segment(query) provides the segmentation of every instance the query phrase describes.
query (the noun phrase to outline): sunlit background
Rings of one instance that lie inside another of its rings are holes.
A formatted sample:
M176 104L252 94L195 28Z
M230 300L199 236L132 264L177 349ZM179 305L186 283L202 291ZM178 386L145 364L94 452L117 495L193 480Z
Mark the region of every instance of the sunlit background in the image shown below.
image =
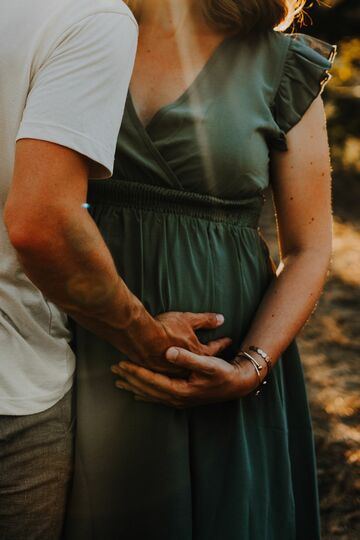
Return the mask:
M334 250L331 273L317 310L303 331L299 341L305 367L315 431L318 459L323 535L323 540L360 540L360 438L359 420L360 402L360 204L359 200L360 164L360 0L327 0L321 4L315 3L309 7L304 20L305 26L296 29L338 45L338 54L333 72L333 77L324 93L333 166ZM274 256L277 250L270 203L263 221L264 235L270 243Z

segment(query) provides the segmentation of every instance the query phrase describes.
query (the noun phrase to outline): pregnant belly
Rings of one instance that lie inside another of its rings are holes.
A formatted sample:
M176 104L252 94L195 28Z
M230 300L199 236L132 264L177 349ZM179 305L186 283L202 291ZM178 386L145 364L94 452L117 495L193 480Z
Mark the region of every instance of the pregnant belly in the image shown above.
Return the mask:
M203 342L225 335L232 338L236 347L240 343L249 326L270 279L270 269L265 247L256 229L187 216L132 209L107 207L106 210L95 209L94 217L114 258L119 273L133 293L138 296L153 316L168 311L215 312L225 315L225 325L214 331L201 331L200 337Z

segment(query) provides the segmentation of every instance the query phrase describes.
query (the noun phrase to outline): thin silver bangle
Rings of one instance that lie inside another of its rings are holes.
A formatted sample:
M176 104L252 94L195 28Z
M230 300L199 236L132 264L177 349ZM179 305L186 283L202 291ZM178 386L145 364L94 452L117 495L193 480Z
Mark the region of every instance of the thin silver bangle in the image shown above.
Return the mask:
M257 361L252 355L247 352L243 350L241 350L239 354L246 357L246 358L254 364L255 364L258 371L261 372L263 368L263 366L257 362Z
M263 384L267 384L263 380L262 382L260 372L262 369L262 367L250 354L245 351L239 351L236 356L237 357L243 358L249 361L253 366L257 375L259 383L257 387L254 390L255 395L258 396L261 392L260 388Z

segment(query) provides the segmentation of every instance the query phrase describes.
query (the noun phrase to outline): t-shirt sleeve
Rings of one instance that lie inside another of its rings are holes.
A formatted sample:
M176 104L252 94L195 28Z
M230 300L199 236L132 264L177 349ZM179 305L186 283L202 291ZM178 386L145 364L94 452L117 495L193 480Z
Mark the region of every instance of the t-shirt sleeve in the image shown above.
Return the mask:
M329 71L336 55L336 47L320 40L304 34L293 34L287 36L288 42L288 47L279 84L272 109L275 121L278 128L277 133L271 142L272 147L278 150L287 151L286 133L299 122L314 100L323 90L330 77Z
M114 12L93 14L76 23L61 35L53 49L33 77L17 139L31 138L48 141L70 148L89 158L91 166L90 175L94 178L106 178L112 175L116 144L135 56L137 40L137 25L128 15Z

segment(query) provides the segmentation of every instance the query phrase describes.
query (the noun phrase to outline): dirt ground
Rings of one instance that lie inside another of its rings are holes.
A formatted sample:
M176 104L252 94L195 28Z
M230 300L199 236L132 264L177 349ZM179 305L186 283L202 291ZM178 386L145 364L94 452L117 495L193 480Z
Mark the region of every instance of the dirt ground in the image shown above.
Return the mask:
M318 460L318 472L322 518L323 540L360 540L360 438L359 421L360 399L360 371L359 367L360 339L360 215L356 216L356 206L347 188L345 197L335 201L334 230L334 251L331 271L317 309L303 330L298 340L304 365L313 420ZM268 200L263 218L262 229L274 257L277 258L277 244L272 205ZM334 197L345 190L343 186L334 192Z

